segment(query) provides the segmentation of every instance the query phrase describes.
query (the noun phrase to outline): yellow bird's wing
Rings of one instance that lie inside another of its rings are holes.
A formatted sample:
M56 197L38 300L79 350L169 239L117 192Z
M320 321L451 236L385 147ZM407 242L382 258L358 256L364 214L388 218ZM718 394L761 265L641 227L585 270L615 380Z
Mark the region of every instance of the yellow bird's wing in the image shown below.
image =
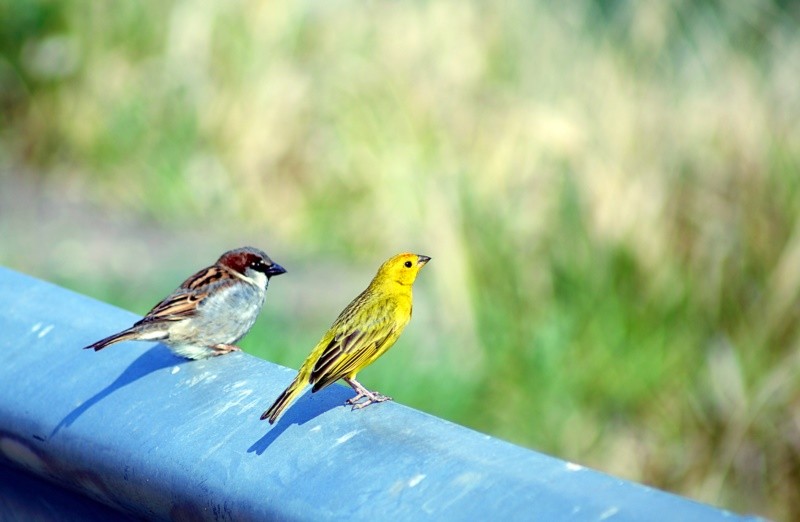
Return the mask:
M370 309L362 309L353 316L343 313L341 319L332 327L334 335L314 364L311 374L310 382L314 384L312 392L315 392L342 378L356 373L372 362L394 343L399 335L399 330L403 327L397 322L396 313L397 304L390 300L383 300Z

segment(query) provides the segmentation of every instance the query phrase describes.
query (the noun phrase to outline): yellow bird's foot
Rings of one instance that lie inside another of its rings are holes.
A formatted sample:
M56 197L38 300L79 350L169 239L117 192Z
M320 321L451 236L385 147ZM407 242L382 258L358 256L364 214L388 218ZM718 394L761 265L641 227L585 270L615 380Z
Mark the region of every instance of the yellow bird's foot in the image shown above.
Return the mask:
M357 393L357 395L347 400L345 404L352 405L351 410L361 409L373 403L388 401L392 400L392 398L376 392L370 391L354 379L346 379L345 380ZM367 399L363 401L362 399Z
M211 347L215 351L214 356L218 356L226 354L235 351L242 351L238 346L227 344L218 344Z
M362 402L358 402L352 399L347 401L349 405L352 404L351 410L361 409L371 404L376 403L387 401L391 401L393 399L391 397L376 393L374 393L370 396L362 396L361 398L367 397L367 400Z

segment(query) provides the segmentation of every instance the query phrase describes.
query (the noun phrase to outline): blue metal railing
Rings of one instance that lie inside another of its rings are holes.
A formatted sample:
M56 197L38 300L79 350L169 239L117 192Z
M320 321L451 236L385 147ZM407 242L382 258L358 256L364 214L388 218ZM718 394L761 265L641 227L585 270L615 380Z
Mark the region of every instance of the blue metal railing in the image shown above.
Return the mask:
M343 404L353 391L337 385L312 396L307 392L271 427L258 416L294 377L294 371L241 353L203 361L183 361L158 344L128 343L97 353L80 349L94 340L132 324L135 315L33 278L0 268L0 469L46 479L70 492L56 510L70 510L69 494L93 500L134 517L197 520L303 519L396 520L701 520L746 519L738 515L530 451L394 403L383 403L353 413ZM0 520L13 518L13 510L34 500L0 503ZM0 476L0 501L8 489Z

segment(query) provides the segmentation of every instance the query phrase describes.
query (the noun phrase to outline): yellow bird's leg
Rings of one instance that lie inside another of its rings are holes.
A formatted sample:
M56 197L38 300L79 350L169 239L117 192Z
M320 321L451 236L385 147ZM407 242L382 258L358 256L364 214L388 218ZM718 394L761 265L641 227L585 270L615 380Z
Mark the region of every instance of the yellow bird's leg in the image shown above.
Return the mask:
M242 351L238 346L227 344L218 344L211 347L215 352L214 355L216 356L223 355L229 353L233 351Z
M343 378L356 392L358 394L352 398L347 400L346 403L352 405L352 410L363 408L373 403L391 400L391 397L383 395L377 392L373 392L367 389L354 378ZM358 402L366 397L367 401Z

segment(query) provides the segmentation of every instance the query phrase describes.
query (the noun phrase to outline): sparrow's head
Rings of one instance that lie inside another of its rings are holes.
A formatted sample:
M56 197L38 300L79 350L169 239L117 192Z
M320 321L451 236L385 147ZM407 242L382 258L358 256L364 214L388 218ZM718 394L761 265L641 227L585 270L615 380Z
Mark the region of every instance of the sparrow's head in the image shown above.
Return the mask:
M408 253L402 253L391 258L382 264L377 273L373 281L374 283L387 281L396 282L402 285L413 285L419 271L431 258L427 256L423 255Z
M266 253L258 249L251 247L243 247L226 252L222 255L217 262L218 265L225 267L233 271L250 279L258 280L265 276L267 280L271 277L285 273L286 271L283 267L278 264L273 262Z

